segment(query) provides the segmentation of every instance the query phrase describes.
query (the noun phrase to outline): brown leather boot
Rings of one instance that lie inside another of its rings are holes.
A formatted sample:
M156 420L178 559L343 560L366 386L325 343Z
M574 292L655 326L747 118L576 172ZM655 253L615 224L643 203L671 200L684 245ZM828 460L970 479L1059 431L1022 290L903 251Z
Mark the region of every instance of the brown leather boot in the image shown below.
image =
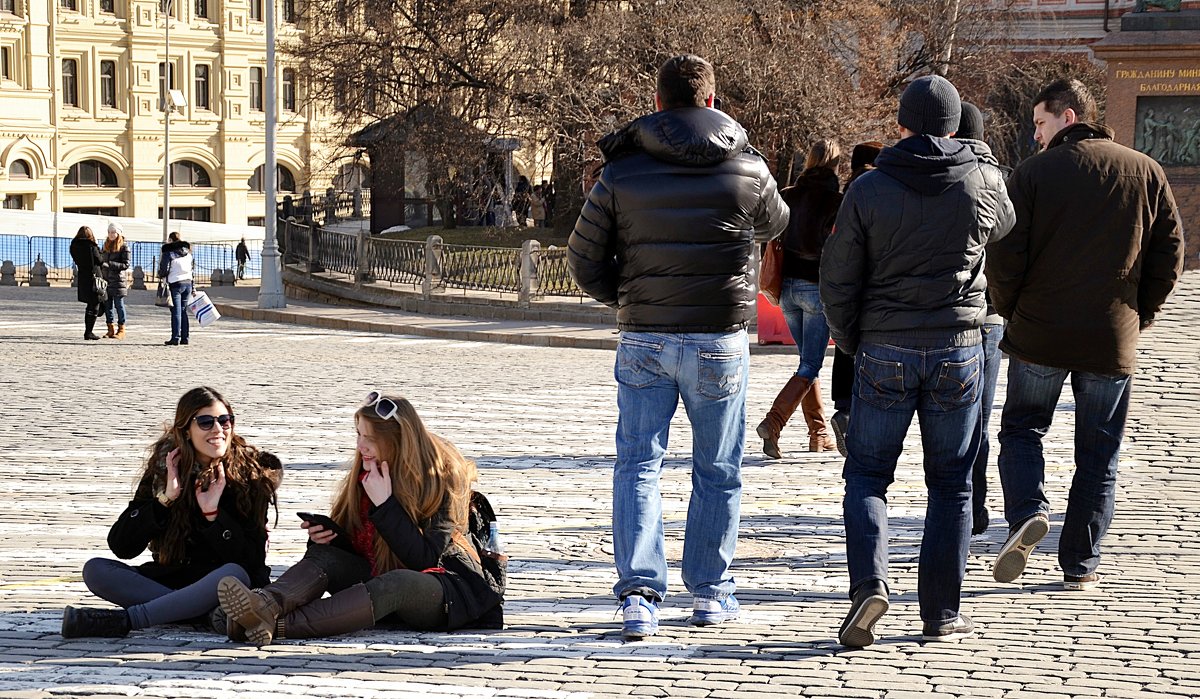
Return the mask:
M811 390L804 395L801 402L802 411L808 426L810 435L809 452L836 451L838 446L829 433L823 411L819 382L813 381Z
M275 582L256 590L248 587L235 577L229 576L222 578L218 584L218 597L222 610L226 613L231 630L240 627L248 640L259 646L268 644L272 641L278 619L285 616L298 607L319 598L327 588L328 579L324 570L312 561L303 559L282 574Z
M115 327L113 323L107 323L107 333L102 337L109 338L115 338L116 336L115 331Z
M275 639L289 639L321 638L339 635L372 627L375 622L373 604L366 586L362 584L357 584L326 598L318 599L297 608L277 621L274 634Z
M121 340L125 339L125 325L120 323L117 327L117 331L115 335L115 339Z
M798 376L792 375L776 397L772 406L763 420L757 427L756 432L764 441L763 452L773 458L781 458L782 454L779 448L778 439L782 429L800 404L812 383L809 379Z

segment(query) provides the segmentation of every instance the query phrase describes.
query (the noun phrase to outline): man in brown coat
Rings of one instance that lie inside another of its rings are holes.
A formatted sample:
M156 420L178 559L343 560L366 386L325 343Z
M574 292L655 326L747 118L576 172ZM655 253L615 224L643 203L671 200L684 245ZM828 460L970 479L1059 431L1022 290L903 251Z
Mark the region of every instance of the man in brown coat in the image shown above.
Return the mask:
M1008 180L1009 193L1016 210L1017 224L1008 237L987 246L986 276L996 310L1009 321L1000 347L1009 357L1007 396L1002 414L998 463L1010 532L992 571L997 582L1011 582L1023 573L1031 550L1049 531L1049 504L1045 494L1042 439L1049 429L1063 385L1069 376L1075 400L1075 471L1059 543L1059 561L1067 590L1091 589L1099 584L1100 544L1113 517L1118 456L1125 425L1139 334L1149 328L1178 280L1183 266L1183 239L1179 213L1162 169L1152 158L1114 142L1112 130L1095 123L1095 101L1078 80L1059 80L1046 87L1034 100L1033 119L1043 152L1022 162Z

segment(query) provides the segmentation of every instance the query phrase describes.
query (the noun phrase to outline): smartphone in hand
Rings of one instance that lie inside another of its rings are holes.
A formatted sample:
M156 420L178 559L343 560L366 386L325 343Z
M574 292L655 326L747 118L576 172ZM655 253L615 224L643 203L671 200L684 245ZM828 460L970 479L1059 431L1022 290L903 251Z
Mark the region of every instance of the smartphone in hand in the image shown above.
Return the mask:
M298 517L312 525L318 525L329 531L333 532L340 537L345 534L345 530L327 515L303 512L297 512Z

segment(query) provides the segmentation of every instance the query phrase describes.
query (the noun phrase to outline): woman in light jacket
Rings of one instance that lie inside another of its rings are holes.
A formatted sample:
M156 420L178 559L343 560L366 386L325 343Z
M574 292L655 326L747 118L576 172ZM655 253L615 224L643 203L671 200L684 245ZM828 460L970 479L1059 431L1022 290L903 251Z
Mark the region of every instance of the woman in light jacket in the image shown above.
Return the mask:
M191 300L193 288L192 266L193 262L190 244L181 240L177 231L169 234L169 242L162 246L159 270L160 278L165 279L169 286L172 302L171 311L172 335L165 345L189 345L189 324L187 305Z

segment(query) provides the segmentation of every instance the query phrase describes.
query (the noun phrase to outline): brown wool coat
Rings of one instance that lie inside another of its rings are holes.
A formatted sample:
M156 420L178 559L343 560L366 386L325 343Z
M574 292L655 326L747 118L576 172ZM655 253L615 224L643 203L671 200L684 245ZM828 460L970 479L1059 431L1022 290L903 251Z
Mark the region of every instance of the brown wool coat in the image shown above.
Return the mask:
M1141 323L1152 322L1179 279L1183 264L1183 236L1179 213L1162 168L1151 158L1114 142L1111 130L1101 125L1079 123L1062 130L1053 138L1047 150L1020 163L1007 183L1018 221L1009 236L987 246L986 275L995 309L1009 321L1000 348L1006 353L1039 365L1110 375L1133 375Z

